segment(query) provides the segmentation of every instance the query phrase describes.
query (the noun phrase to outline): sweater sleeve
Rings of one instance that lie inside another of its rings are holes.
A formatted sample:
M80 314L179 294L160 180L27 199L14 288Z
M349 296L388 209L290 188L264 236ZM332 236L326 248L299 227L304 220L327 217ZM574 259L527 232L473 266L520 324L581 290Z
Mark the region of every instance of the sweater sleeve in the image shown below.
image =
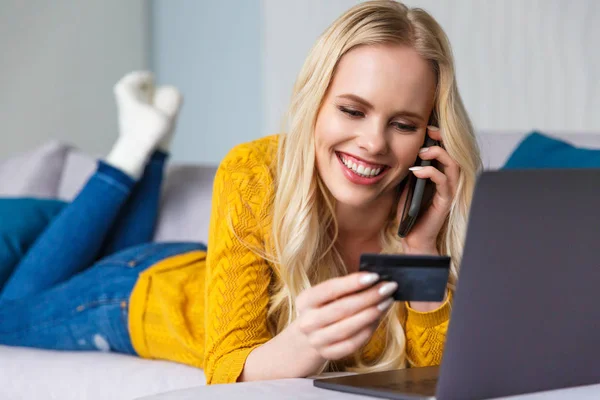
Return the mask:
M236 382L243 370L246 359L252 350L271 339L267 324L267 313L269 301L269 286L271 278L271 269L260 253L264 248L264 227L260 222L268 185L272 182L264 162L248 148L241 146L231 151L221 164L216 175L213 189L212 210L209 231L205 294L206 298L205 319L206 329L204 366L207 384L228 383Z
M428 312L419 312L411 308L406 304L407 312L405 329L407 342L406 343L406 350L409 366L414 367L432 366L441 364L442 357L451 311L452 294L450 293L442 305L438 309Z

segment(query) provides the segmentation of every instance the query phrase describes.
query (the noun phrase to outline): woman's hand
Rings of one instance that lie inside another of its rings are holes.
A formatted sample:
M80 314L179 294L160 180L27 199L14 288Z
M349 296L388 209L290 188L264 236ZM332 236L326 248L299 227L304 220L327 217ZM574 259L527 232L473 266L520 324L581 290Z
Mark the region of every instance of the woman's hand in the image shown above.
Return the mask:
M449 213L457 188L460 172L459 166L441 146L433 146L421 149L419 156L422 160L436 160L440 166L440 170L432 166L411 168L412 173L418 178L429 179L435 183L436 189L431 205L419 215L415 224L407 236L401 240L406 254L421 254L438 255L436 245L438 235ZM429 137L442 143L441 131L437 127L428 126L428 133ZM398 218L401 217L408 187L406 187L401 197L398 208Z
M393 302L391 295L398 285L394 282L377 282L379 278L376 274L361 272L338 278L333 278L303 291L296 300L297 318L289 326L266 343L255 348L248 356L238 381L247 381L306 377L319 373L328 360L338 360L352 354L366 344L377 327L380 319Z
M320 359L320 365L315 365L315 370L319 369L326 360L339 360L354 353L366 344L377 327L382 316L393 303L392 293L396 290L397 286L396 282L381 282L373 285L380 277L376 274L362 272L328 280L304 291L298 297L296 303L298 317L291 326L299 334L304 342Z
M433 166L410 168L416 177L430 179L436 184L436 190L431 205L419 215L415 224L407 236L401 240L405 254L415 254L438 255L437 244L437 237L449 213L457 188L460 172L460 167L441 146L433 146L421 150L419 157L424 160L437 160L440 166L440 170ZM410 306L418 312L427 312L435 310L444 303L432 302L411 302ZM442 136L439 128L428 126L428 136L442 144ZM407 193L406 188L400 199L398 213L400 219L402 210Z

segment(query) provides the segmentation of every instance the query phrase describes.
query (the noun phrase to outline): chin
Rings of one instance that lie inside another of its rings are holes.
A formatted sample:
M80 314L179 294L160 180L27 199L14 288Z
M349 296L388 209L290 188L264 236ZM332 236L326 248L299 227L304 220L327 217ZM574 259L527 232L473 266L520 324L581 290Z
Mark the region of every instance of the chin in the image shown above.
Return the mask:
M333 196L338 203L355 208L365 208L373 204L375 200L375 196L371 194L361 193L360 194L361 190L354 190L346 188L335 188L337 189L331 192Z

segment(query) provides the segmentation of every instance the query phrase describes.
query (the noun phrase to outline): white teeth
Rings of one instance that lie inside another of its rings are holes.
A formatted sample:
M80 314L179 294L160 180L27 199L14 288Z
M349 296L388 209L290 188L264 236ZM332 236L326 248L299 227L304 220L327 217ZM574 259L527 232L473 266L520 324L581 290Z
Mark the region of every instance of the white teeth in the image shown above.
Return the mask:
M362 165L357 165L356 163L346 159L341 155L341 159L344 164L345 165L356 173L362 176L368 177L372 177L376 176L380 174L383 168L376 168L378 169L367 167L366 168Z

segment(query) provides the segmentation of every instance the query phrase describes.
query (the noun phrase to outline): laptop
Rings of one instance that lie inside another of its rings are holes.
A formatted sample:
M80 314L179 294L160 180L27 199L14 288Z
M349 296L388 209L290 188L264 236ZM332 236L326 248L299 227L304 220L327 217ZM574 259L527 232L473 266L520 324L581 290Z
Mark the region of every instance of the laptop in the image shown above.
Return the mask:
M479 176L471 209L460 275L454 302L441 367L414 368L315 380L314 385L322 388L391 399L422 399L455 400L484 399L600 383L600 272L600 169L557 169L485 171Z

